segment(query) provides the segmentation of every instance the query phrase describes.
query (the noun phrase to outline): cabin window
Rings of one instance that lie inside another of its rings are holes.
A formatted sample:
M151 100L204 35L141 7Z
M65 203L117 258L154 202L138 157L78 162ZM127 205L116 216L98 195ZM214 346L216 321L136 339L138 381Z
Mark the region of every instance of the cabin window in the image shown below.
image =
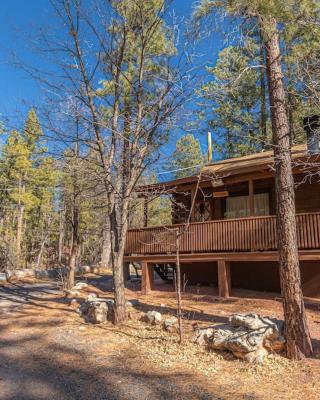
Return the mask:
M194 217L196 222L199 222L208 221L212 219L211 210L211 201L207 200L201 200L195 202L195 206Z
M269 193L260 193L254 195L254 201L255 215L258 216L263 216L270 215L269 198Z
M225 217L226 219L239 218L243 218L249 216L249 200L248 202L249 197L247 196L236 196L234 197L227 197L226 200L226 208Z
M249 196L236 196L232 197L226 197L226 208L225 217L226 219L237 218L242 218L250 216L249 205ZM254 200L255 216L261 216L270 214L269 203L269 193L260 193L254 195Z

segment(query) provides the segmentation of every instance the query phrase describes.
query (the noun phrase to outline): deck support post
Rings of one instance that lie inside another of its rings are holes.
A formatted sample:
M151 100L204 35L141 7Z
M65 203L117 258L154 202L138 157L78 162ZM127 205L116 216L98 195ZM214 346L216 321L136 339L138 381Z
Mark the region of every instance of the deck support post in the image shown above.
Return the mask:
M142 262L142 273L141 286L141 290L142 294L146 295L146 294L150 293L150 291L154 289L154 277L153 264L145 262Z
M219 297L226 298L228 298L230 294L231 284L230 263L229 261L222 260L218 260L218 279L219 293Z

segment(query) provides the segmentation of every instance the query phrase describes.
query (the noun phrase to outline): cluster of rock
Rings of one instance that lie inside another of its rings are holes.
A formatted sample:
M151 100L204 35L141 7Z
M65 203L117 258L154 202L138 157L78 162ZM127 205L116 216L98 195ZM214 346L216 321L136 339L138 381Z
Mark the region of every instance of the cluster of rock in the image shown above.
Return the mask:
M99 299L95 293L90 293L87 298L80 306L78 310L80 314L85 320L85 321L89 323L98 324L102 323L106 321L114 321L114 299ZM132 308L137 301L132 300L126 302L126 308Z
M6 280L15 279L19 280L20 279L30 278L45 279L58 279L63 276L66 276L68 272L68 267L56 267L58 268L46 269L24 269L6 270ZM75 275L80 276L87 273L99 273L105 269L101 267L97 266L77 266L75 269Z
M85 289L89 286L88 285L86 282L80 282L82 281L78 282L77 282L75 286L71 289L69 290L65 290L64 292L66 296L67 297L72 299L73 298L77 298L81 297L81 290Z
M198 329L195 339L195 342L201 345L205 345L209 348L217 350L226 350L232 352L234 356L245 360L251 363L263 363L265 357L270 353L283 351L285 342L283 334L283 322L275 319L271 319L252 313L247 315L235 314L229 317L229 323L210 327L206 329Z
M79 310L80 315L84 318L85 321L89 323L98 324L102 323L106 321L113 321L114 313L114 300L110 299L100 299L92 292L85 301L80 305Z
M154 311L149 311L141 316L141 321L148 323L152 325L160 325L162 324L163 329L167 331L168 332L177 332L178 330L178 320L176 317L172 316L162 320L162 315L160 312Z
M254 313L248 314L235 314L230 316L228 323L224 324L216 325L203 329L197 329L194 340L197 344L206 346L207 348L216 350L229 351L236 357L252 363L263 363L266 356L275 352L280 352L284 349L285 341L283 333L283 322L278 320L260 316ZM95 293L90 293L80 306L78 310L80 314L88 323L99 324L108 321L114 321L114 299L99 299ZM154 326L160 326L166 331L171 333L179 331L178 324L178 319L174 316L164 318L160 312L156 311L149 311L141 315L140 311L134 310L134 306L138 305L138 300L133 300L126 303L130 315L136 312L137 316L141 321ZM88 286L85 282L80 282L71 290L74 292L80 291Z

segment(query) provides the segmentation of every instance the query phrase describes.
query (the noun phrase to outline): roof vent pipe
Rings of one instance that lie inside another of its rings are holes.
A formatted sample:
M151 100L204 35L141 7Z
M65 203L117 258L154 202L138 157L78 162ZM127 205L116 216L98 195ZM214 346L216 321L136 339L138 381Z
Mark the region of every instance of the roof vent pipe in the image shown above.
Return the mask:
M310 115L312 116L307 116L303 119L303 123L304 129L307 135L307 143L308 153L311 154L319 154L320 152L320 116L318 115Z
M207 153L207 157L208 163L211 163L212 161L212 139L211 132L208 132L207 135L207 142L208 146Z

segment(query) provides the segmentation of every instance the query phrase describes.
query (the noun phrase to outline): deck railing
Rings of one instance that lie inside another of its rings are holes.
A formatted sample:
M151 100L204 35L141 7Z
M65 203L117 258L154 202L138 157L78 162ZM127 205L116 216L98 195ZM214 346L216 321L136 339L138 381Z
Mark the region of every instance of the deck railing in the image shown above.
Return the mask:
M240 251L252 251L277 250L277 239L276 216L263 216L261 217L251 217L238 219L218 220L196 223L191 223L188 228L183 224L158 227L152 227L136 229L130 229L127 236L126 247L125 254L166 254L175 252L176 239L176 228L183 232L180 241L180 253L189 253L225 252ZM296 214L298 245L299 249L320 249L320 212Z

